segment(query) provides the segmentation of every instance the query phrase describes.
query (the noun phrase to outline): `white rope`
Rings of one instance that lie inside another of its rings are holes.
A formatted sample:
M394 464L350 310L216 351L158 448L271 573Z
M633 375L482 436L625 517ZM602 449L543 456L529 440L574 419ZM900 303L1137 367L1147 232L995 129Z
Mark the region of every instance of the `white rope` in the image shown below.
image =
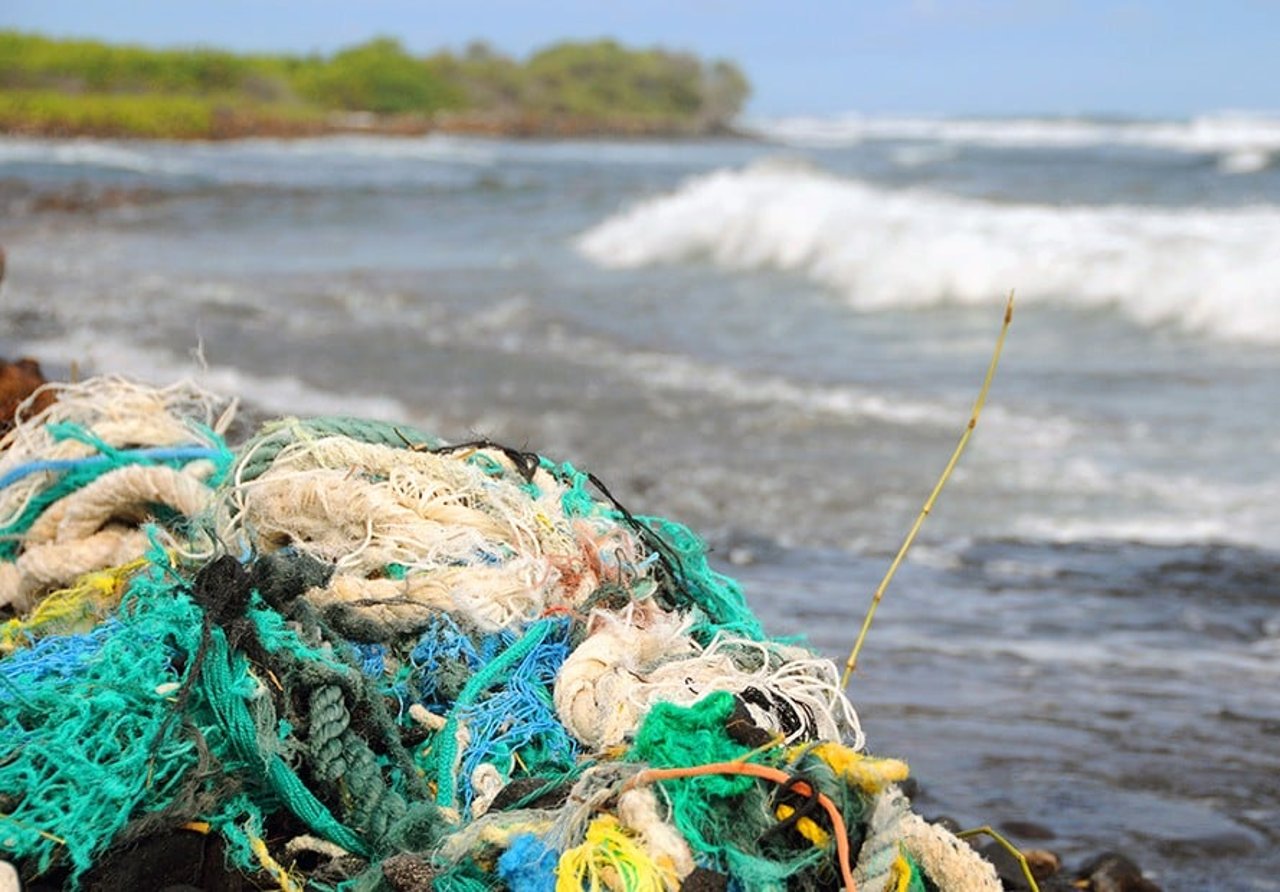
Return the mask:
M618 614L599 612L593 615L594 632L568 656L557 677L553 700L562 723L587 746L598 749L619 744L633 735L653 704L660 701L689 706L714 691L727 690L740 694L750 688L769 698L773 708L751 706L753 717L763 729L781 734L788 743L804 739L844 740L856 750L866 742L853 707L840 689L835 665L802 649L769 642L718 636L703 650L688 634L688 619L634 605ZM753 671L741 667L750 655L760 666ZM791 712L792 728L783 713Z
M564 486L543 469L536 469L528 486L504 453L497 450L433 453L360 442L344 436L329 436L292 442L253 480L238 479L219 502L217 527L229 550L268 552L291 546L335 565L339 571L327 588L309 593L308 598L329 608L353 611L376 623L402 631L421 625L440 609L457 613L489 632L529 622L551 607L576 608L606 582L629 581L647 572L640 543L630 530L607 517L569 518L562 509ZM387 578L391 567L399 568L398 579Z

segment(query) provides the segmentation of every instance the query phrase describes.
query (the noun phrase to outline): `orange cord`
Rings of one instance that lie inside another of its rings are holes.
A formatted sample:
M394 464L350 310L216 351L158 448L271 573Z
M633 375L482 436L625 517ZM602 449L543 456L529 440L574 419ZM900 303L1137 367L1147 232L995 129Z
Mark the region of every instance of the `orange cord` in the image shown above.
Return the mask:
M751 776L783 784L793 781L792 776L777 768L746 762L720 762L684 768L650 769L640 772L624 786L623 790L664 780L723 774ZM846 892L856 892L856 885L852 874L847 829L839 810L831 799L821 792L817 792L817 799L830 818L835 839L839 865ZM813 792L807 783L799 782L792 787L798 795L809 795Z

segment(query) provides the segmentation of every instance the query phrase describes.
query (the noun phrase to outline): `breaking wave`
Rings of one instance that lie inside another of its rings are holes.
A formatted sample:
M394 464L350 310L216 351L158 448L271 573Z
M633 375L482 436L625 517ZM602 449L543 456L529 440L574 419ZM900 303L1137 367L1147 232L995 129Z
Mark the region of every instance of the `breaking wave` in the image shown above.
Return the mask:
M1280 209L1266 206L1227 209L999 204L919 189L892 191L792 164L764 162L739 170L723 170L688 180L673 193L643 201L597 225L577 238L577 249L598 264L619 269L706 259L727 270L773 269L796 273L836 292L856 308L867 310L952 303L989 303L1015 287L1022 297L1080 307L1115 307L1141 325L1168 326L1230 340L1280 343Z

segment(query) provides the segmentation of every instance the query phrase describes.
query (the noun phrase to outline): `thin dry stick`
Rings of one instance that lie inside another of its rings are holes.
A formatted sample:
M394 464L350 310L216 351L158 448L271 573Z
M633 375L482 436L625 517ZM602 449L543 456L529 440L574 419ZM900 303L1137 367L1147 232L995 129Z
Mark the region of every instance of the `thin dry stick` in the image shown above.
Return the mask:
M1007 302L1002 325L988 369L965 430L935 486L918 515L875 592L855 643L847 661L841 680L841 688L846 688L855 670L857 661L877 609L887 588L914 541L925 520L929 516L938 497L954 470L976 426L987 397L1003 348L1005 338L1012 320L1014 295L1011 290Z

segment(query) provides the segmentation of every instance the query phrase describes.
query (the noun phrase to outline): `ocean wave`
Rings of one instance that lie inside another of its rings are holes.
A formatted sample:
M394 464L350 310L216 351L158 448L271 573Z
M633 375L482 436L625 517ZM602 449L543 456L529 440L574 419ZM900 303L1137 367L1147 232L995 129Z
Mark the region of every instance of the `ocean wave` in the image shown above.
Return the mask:
M592 354L608 357L610 366L624 368L649 388L670 392L707 394L724 403L739 406L773 406L801 412L807 417L826 416L846 421L867 420L906 426L933 426L954 428L963 420L957 416L957 407L942 403L884 394L860 386L799 381L779 375L744 371L679 355L645 351Z
M1081 118L962 118L866 116L856 114L826 118L793 117L753 122L750 126L755 133L768 140L801 147L840 147L878 141L913 141L995 148L1048 148L1065 149L1110 146L1142 148L1221 156L1224 173L1252 172L1265 168L1280 150L1280 116L1238 112L1224 112L1177 121L1110 121ZM1249 165L1240 163L1246 156L1255 159Z
M883 393L859 385L798 380L779 374L742 369L681 354L627 346L605 336L553 326L547 329L527 327L538 316L534 304L526 297L513 297L463 320L438 319L422 327L424 341L436 347L465 344L477 350L492 350L517 356L542 351L569 363L595 367L604 372L623 372L629 380L642 383L646 391L711 397L718 403L739 407L776 408L845 421L870 421L896 425L957 429L968 406ZM1026 427L1048 437L1068 437L1074 432L1071 422L1065 418L1042 416L1025 420ZM999 407L991 407L986 417L1017 424Z
M331 136L297 139L257 138L242 140L228 144L223 154L250 153L279 158L307 158L404 159L488 166L496 162L498 153L495 143L489 140L434 134L413 138L355 135Z
M105 174L136 174L166 184L192 185L207 189L248 188L281 192L304 190L314 192L422 189L448 191L518 185L512 178L499 172L499 148L476 140L439 136L412 139L364 136L342 136L291 140L262 138L200 144L181 144L158 141L130 143L110 140L81 140L67 141L21 138L0 138L0 176L23 176L22 168L34 165L54 165L74 177L92 180Z
M0 137L0 172L8 164L31 164L54 165L147 174L183 174L189 172L186 166L152 152L134 149L107 140L53 140L18 137Z
M1226 339L1280 343L1280 209L1265 207L1226 209L1162 209L1134 206L1098 207L992 203L919 189L891 191L793 164L764 162L739 170L724 170L690 179L673 193L640 202L593 227L577 239L578 250L603 267L625 268L706 259L728 270L775 269L799 274L842 295L853 307L866 310L934 305L991 303L1014 287L1024 298L1055 301L1075 307L1116 307L1139 324L1167 326Z
M1217 169L1224 174L1250 174L1264 170L1274 165L1277 161L1277 153L1272 151L1257 149L1241 149L1220 155L1217 165Z
M1177 121L1113 121L1082 118L966 118L865 116L855 114L823 118L797 117L755 121L748 125L758 135L780 142L817 146L853 145L870 141L930 141L998 147L1048 147L1071 148L1104 145L1124 145L1201 152L1221 152L1280 148L1280 116L1238 112L1225 112Z

